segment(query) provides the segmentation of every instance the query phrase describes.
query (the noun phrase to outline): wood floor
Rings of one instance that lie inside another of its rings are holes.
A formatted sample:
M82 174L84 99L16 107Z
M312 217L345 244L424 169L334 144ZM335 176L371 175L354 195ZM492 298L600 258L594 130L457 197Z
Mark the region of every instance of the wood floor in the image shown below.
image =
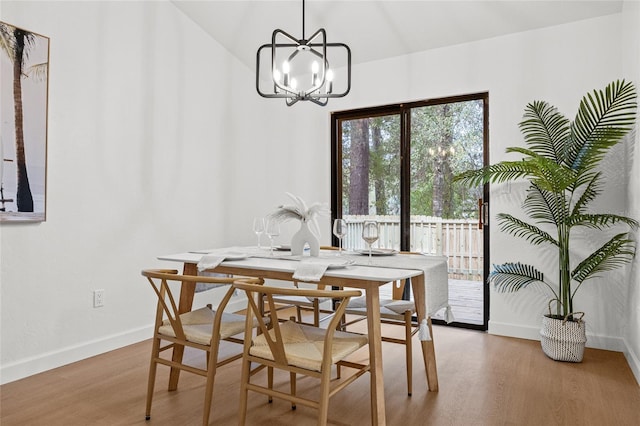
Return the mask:
M428 392L422 379L424 374L418 347L414 348L414 390L412 398L406 396L403 346L384 343L385 392L387 404L387 425L398 425L640 425L640 389L621 353L587 349L582 364L553 362L544 355L538 342L489 335L482 332L434 326L440 392ZM178 392L166 392L167 368L160 368L151 421L144 421L144 407L150 340L1 386L0 424L4 426L21 425L200 425L204 382L203 378L183 373ZM366 425L370 423L369 396L369 378L366 374L331 401L329 419L330 425ZM292 412L288 403L276 400L270 405L262 395L250 394L248 425L315 425L315 411L301 406ZM212 425L234 425L237 421L238 380L240 364L236 362L221 368L216 378ZM299 379L299 392L314 391L312 379L304 377ZM276 376L276 384L287 386L287 377ZM356 358L367 357L365 351L356 353ZM196 363L204 362L190 353ZM235 350L237 346L229 347L225 351Z

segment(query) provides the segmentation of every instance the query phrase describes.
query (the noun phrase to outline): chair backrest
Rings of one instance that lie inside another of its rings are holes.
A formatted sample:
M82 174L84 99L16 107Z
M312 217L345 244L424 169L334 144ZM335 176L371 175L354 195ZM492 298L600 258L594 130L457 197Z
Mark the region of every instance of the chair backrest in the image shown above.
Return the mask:
M158 298L158 303L156 313L156 325L161 323L165 317L169 322L174 331L176 338L185 340L186 338L180 317L179 306L169 284L176 283L181 286L185 283L202 283L212 285L228 285L229 289L221 301L216 311L222 313L233 293L233 289L232 285L236 278L229 277L184 275L178 274L178 270L162 269L145 269L140 273L147 278ZM216 315L213 326L212 333L220 329L220 324L222 315ZM246 282L262 283L261 279L245 279Z
M312 298L332 298L338 302L338 306L332 319L326 329L325 340L323 352L323 370L331 364L331 348L333 337L350 299L354 297L359 297L362 293L358 290L321 290L298 288L286 288L253 284L241 279L234 282L234 287L246 291L248 303L252 315L247 315L247 328L245 332L250 331L249 325L253 324L252 317L257 321L260 330L268 344L276 364L284 366L288 365L283 343L281 328L278 318L274 300L274 296L300 296ZM256 301L260 300L261 293L266 297L269 308L269 324L267 324ZM270 334L268 325L272 326L273 332ZM248 345L248 338L244 345Z

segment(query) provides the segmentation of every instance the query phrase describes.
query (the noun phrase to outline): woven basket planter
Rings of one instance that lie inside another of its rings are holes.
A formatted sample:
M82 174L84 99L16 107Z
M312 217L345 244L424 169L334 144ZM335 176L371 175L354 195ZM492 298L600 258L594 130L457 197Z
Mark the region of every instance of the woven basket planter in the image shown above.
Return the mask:
M578 362L582 362L586 341L586 336L585 323L581 318L577 320L559 319L545 315L543 318L541 333L541 343L543 351L548 357L557 361Z

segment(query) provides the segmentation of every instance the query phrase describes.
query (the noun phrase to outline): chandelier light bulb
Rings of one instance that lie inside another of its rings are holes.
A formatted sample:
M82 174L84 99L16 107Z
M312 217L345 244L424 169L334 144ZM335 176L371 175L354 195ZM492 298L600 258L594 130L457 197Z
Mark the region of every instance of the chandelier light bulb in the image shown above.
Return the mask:
M284 74L283 81L283 85L286 87L290 86L289 85L289 78L290 66L288 61L284 61L282 66L283 74Z
M326 92L327 94L331 94L332 93L332 89L334 74L332 70L331 69L327 69L326 72L326 76L325 78L328 83L327 84L327 88Z
M274 93L278 93L280 92L280 88L278 86L279 82L280 84L281 75L280 71L276 68L274 68L272 74L273 79L274 83Z
M313 86L317 85L318 81L318 74L319 66L317 61L314 61L311 66L312 73L311 82L312 86Z

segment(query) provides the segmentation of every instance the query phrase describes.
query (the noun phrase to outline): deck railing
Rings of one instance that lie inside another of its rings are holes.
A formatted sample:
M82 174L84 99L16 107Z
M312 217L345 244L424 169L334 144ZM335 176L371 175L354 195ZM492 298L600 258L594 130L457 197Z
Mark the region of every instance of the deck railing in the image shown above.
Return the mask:
M450 278L474 280L482 280L483 250L482 230L478 228L478 221L469 219L443 219L438 217L422 216L411 216L410 226L411 244L410 251L414 251L428 254L448 256L449 262L449 274ZM400 222L398 216L368 216L350 215L344 217L348 225L348 232L343 241L343 247L350 250L365 249L367 245L362 238L362 226L365 220L375 220L379 223L380 231L380 238L372 247L400 249Z

